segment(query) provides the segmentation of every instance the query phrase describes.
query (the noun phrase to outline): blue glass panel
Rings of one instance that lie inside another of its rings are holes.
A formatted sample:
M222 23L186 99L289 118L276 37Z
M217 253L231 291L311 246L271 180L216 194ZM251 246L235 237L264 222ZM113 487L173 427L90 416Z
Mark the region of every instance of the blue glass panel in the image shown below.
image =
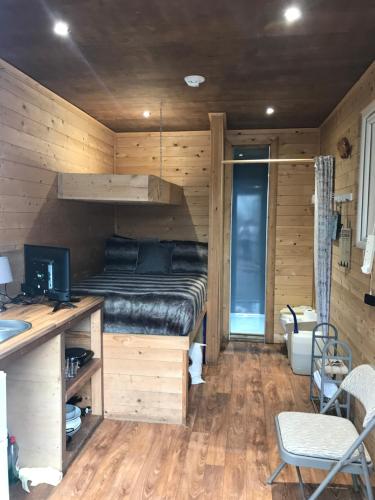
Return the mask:
M251 164L247 165L234 165L233 170L232 234L231 261L231 333L249 333L264 334L265 302L266 252L267 230L268 180L268 165L262 164ZM269 146L260 148L234 148L234 159L248 159L269 158Z

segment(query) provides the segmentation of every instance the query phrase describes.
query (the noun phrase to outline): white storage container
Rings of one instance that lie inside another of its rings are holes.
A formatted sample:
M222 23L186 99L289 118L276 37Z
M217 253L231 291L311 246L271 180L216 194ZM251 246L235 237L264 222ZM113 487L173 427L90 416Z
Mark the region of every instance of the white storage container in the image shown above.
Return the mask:
M285 336L286 337L286 341L288 354L288 359L291 364L291 359L292 351L291 344L294 333L294 324L287 324L286 327L287 332ZM308 321L304 322L298 323L299 330L303 332L310 332L311 334L311 339L312 337L312 332L316 325L316 321L309 322Z
M296 334L290 334L290 361L292 369L295 374L302 375L310 375L311 369L312 343L312 331L305 331L303 330Z

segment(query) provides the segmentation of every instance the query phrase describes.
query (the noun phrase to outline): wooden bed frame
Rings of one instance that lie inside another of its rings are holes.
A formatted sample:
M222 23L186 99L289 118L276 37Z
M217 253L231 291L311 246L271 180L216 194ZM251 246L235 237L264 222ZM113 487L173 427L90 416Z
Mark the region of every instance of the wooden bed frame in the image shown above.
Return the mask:
M188 401L188 367L189 363L188 352L190 346L203 326L203 322L206 312L206 304L196 322L195 326L188 336L168 336L120 333L104 333L103 338L104 409L104 418L179 424L185 424L186 420Z

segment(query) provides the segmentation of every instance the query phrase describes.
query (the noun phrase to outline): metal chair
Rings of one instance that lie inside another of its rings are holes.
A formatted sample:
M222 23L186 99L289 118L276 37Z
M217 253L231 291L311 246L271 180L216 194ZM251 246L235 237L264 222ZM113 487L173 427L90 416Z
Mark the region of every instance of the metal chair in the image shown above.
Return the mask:
M369 365L360 365L351 372L344 380L335 394L324 408L322 414L295 412L283 412L275 417L279 451L282 462L266 482L271 485L287 463L296 466L301 491L304 499L304 487L301 474L300 467L305 467L329 470L328 474L308 500L316 500L338 472L352 473L354 488L358 489L358 475L362 475L365 483L368 500L374 500L369 474L373 469L373 464L370 456L364 444L364 439L375 428L375 369ZM335 402L343 390L359 400L364 407L366 412L362 427L362 432L359 434L352 422L345 418L325 414Z

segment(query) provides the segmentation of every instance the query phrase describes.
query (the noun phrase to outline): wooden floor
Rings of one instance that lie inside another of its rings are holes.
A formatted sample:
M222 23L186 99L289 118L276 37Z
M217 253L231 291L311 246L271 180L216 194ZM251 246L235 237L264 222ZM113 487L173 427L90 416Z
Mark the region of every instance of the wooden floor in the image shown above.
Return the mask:
M49 497L54 500L73 498L109 500L132 499L203 499L300 500L295 470L289 467L279 476L277 484L271 487L265 485L265 479L279 462L274 431L274 415L283 410L312 411L308 397L308 377L295 376L291 372L285 357L280 352L280 347L252 343L232 342L221 355L219 365L209 368L206 377L206 384L193 387L190 392L190 408L187 426L136 423L105 420L100 426L57 488L36 487L28 498L38 500ZM342 475L336 479L341 486L331 487L319 498L345 500L358 498L348 486L350 477ZM306 483L318 483L323 476L321 472L302 470ZM309 485L306 492L313 491Z

